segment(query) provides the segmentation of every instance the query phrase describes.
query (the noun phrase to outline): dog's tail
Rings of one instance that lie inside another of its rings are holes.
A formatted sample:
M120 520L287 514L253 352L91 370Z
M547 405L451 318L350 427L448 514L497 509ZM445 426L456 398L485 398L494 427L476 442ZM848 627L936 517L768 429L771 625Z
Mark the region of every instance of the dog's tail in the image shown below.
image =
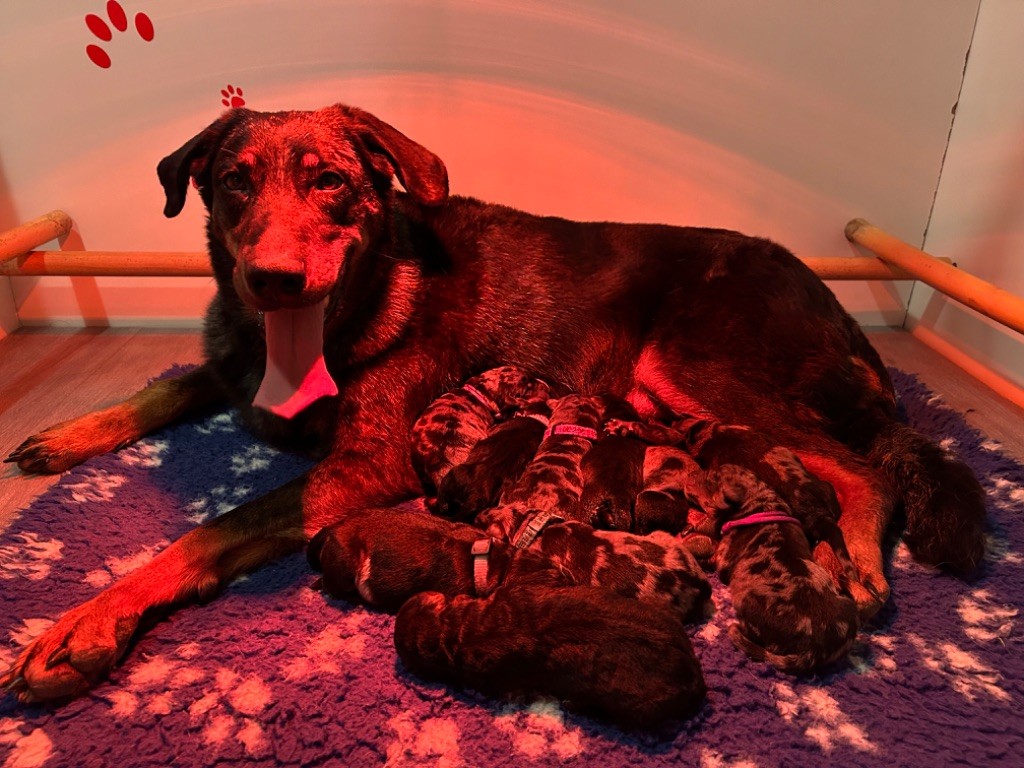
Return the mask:
M904 541L919 561L963 574L973 571L980 562L985 552L984 521L985 517L984 492L970 468L913 428L893 420L880 425L867 447L866 457L888 480L902 501L906 519Z

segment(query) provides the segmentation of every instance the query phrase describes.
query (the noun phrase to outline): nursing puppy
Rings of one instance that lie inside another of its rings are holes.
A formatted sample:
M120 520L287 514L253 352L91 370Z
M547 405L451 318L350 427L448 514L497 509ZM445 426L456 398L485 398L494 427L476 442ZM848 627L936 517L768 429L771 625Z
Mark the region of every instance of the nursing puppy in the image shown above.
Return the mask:
M726 464L708 473L709 492L705 507L713 516L720 540L714 556L717 573L730 590L737 620L728 630L733 643L750 657L791 673L804 673L817 670L845 656L855 639L860 624L855 600L839 591L830 573L814 561L804 525L776 493L746 469Z
M713 470L729 465L742 467L762 478L771 478L771 484L801 523L814 551L815 560L828 570L839 588L850 591L859 604L876 598L869 585L859 585L843 534L838 525L841 509L834 487L809 470L794 451L774 443L761 434L744 426L720 423L708 417L687 415L676 420L671 427L652 423L609 420L605 431L637 438L654 446L671 446L695 458L700 466ZM670 481L688 485L692 510L687 525L705 536L712 528L701 513L705 503L701 498L703 483L688 483L686 476L699 477L691 467ZM855 507L857 499L847 499L849 506ZM693 543L704 546L702 539Z
M603 422L603 402L599 396L566 395L553 404L549 426L535 456L517 483L501 498L498 506L479 515L475 524L494 538L503 541L508 540L517 546L528 547L547 523L581 518L580 501L583 486L582 459L596 439Z
M414 424L411 432L413 465L428 496L435 494L443 479L453 467L465 461L473 447L485 436L497 420L510 409L521 406L531 399L548 396L548 387L514 366L502 366L473 377L461 386L441 396L428 406Z
M437 592L424 592L406 602L395 619L395 643L401 661L408 670L427 679L442 680L497 696L555 696L571 709L611 720L624 728L656 729L670 721L685 719L698 712L707 690L698 660L678 615L665 606L628 599L592 587L568 587L504 586L487 598L449 597Z
M488 435L475 445L464 462L454 467L445 475L438 488L436 510L439 515L463 521L471 521L481 512L498 504L499 500L518 480L534 457L549 424L551 411L546 398L538 398L524 405L512 418L495 426Z
M634 520L634 505L643 481L644 444L628 437L603 432L582 459L583 487L580 503L580 517L598 528L609 530L636 531ZM607 397L606 402L605 418L626 421L635 421L639 419L635 409L622 399Z

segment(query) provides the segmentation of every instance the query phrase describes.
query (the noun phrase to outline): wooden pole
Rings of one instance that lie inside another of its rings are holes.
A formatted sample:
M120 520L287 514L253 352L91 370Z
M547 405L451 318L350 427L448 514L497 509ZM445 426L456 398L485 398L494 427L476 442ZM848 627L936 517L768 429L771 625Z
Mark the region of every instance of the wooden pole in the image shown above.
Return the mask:
M212 276L208 254L197 252L121 252L97 251L33 251L0 264L0 275L17 276L176 276Z
M0 233L0 262L26 253L51 240L62 238L70 232L73 222L68 214L59 210L54 210L35 219L5 232Z
M99 251L34 251L0 264L0 275L23 276L212 276L208 257L202 252L121 252ZM823 280L897 280L914 279L911 275L874 257L810 257L801 259Z
M854 219L847 224L845 232L849 240L870 250L884 261L903 270L950 297L1020 333L1024 333L1024 299L997 287L990 283L960 270L881 230L863 219Z

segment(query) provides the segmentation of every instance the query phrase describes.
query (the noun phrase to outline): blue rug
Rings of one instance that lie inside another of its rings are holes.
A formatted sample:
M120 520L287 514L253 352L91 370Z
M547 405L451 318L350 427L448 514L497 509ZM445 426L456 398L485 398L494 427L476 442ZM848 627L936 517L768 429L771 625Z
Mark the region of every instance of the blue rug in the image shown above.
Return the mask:
M145 635L109 680L65 707L21 706L11 696L0 697L0 767L115 766L297 765L474 768L485 766L699 766L703 768L770 766L1024 766L1024 672L1019 607L1024 601L1024 469L910 376L892 371L910 422L971 464L989 494L990 550L980 575L968 584L915 565L902 544L894 541L888 558L893 601L863 633L846 667L825 677L797 679L749 661L734 648L725 633L732 616L727 594L716 582L717 615L693 633L710 692L702 712L672 737L635 736L562 711L554 701L507 705L420 681L404 672L393 649L391 616L325 597L309 588L314 576L298 554L233 584L224 595L204 606L186 607ZM0 540L0 667L11 663L18 649L61 614L138 565L195 525L281 484L309 466L304 460L266 448L241 429L230 412L163 431L115 455L98 458L70 472L29 508Z

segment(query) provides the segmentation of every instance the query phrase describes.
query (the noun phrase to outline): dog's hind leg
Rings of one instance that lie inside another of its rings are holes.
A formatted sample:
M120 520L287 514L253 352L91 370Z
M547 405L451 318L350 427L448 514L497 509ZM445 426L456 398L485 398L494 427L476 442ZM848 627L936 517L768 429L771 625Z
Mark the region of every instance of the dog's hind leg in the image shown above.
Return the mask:
M156 381L123 402L52 426L27 439L3 461L17 464L21 470L31 473L60 473L94 456L118 449L167 424L223 401L224 396L208 367L204 365L180 376Z
M186 534L151 560L90 600L66 613L49 629L28 645L0 680L0 687L9 689L25 702L60 699L78 695L105 677L111 668L124 654L141 621L160 609L213 594L236 576L283 555L300 549L307 539L303 524L303 491L308 480L305 475L267 495L228 512Z

